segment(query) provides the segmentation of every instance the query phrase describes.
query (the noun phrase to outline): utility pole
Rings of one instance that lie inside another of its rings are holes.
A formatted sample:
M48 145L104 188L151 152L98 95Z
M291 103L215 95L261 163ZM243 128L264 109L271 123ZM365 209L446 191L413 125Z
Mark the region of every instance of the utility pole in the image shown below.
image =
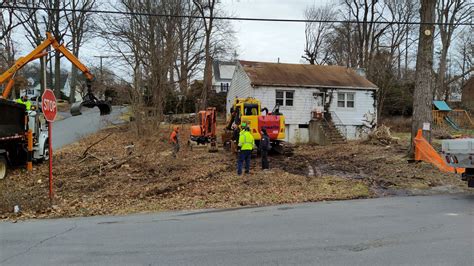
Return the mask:
M103 81L103 58L109 58L112 56L93 56L100 59L100 78L102 84Z

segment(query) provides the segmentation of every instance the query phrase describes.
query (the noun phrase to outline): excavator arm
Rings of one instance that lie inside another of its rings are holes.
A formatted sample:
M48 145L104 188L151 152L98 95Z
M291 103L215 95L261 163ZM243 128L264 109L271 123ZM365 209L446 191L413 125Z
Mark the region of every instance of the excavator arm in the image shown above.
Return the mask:
M61 53L77 68L83 73L87 80L87 84L88 90L83 102L79 102L72 105L71 110L71 115L81 115L81 106L92 108L97 106L100 110L100 115L105 115L111 113L111 107L109 103L100 100L95 97L92 92L91 85L94 77L88 68L80 62L78 58L71 53L64 45L59 43L50 33L47 33L47 37L43 42L27 55L18 59L15 64L2 74L0 76L0 85L8 81L7 85L6 85L2 94L2 98L8 98L14 83L14 74L28 63L36 59L46 56L48 53L43 51L50 46Z

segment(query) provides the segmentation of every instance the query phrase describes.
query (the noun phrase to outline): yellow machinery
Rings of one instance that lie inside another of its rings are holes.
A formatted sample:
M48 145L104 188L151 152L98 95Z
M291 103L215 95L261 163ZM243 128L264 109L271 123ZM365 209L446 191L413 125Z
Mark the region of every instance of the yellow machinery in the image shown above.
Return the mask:
M248 97L250 98L235 98L228 121L226 129L231 131L233 123L238 126L244 121L250 129L251 133L258 142L261 138L260 130L265 127L271 141L278 144L281 141L285 139L285 117L277 111L274 110L272 113L269 113L267 108L261 108L261 102L257 99Z
M108 102L97 99L92 92L91 83L94 77L86 66L80 62L78 58L71 53L64 45L59 43L50 33L47 33L47 38L37 47L27 55L18 59L13 66L8 69L7 71L0 75L0 85L8 81L8 82L3 91L2 98L7 99L9 96L14 83L14 77L18 70L19 70L28 63L36 59L43 57L47 55L46 49L50 46L61 53L76 67L82 72L87 80L87 85L88 89L87 94L83 97L83 101L74 104L71 108L71 115L81 115L81 107L84 106L89 108L98 107L101 115L105 115L111 113L111 106Z

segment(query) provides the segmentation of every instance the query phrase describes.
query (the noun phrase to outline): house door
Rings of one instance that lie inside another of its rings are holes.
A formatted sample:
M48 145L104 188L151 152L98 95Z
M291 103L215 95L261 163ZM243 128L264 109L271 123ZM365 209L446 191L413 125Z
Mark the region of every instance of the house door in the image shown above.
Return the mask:
M322 112L324 111L325 96L324 92L316 92L314 93L313 94L313 98L312 109L313 111Z

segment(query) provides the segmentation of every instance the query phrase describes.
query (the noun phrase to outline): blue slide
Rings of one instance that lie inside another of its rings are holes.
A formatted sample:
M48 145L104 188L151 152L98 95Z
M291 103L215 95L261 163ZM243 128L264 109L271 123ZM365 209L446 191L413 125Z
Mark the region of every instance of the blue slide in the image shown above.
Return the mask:
M460 130L460 128L450 117L446 116L445 115L444 119L448 124L449 125L455 130L458 131Z

